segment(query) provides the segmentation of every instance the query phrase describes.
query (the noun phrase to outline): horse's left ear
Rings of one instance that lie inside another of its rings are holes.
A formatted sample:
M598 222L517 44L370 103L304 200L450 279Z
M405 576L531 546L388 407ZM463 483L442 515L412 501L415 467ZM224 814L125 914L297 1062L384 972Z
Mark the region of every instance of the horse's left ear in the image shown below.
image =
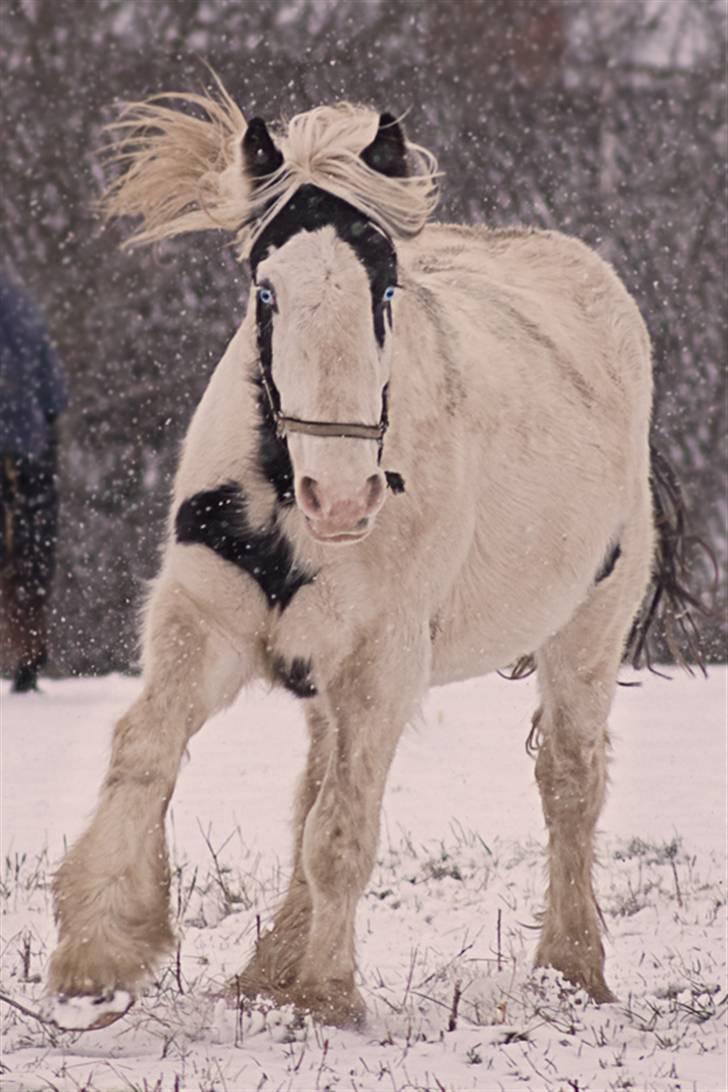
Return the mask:
M271 174L283 164L283 155L273 142L265 122L261 117L255 117L250 120L242 140L242 153L245 170L254 183Z
M361 153L361 158L371 169L390 177L407 177L409 173L404 134L396 118L388 112L380 114L378 130L374 139Z

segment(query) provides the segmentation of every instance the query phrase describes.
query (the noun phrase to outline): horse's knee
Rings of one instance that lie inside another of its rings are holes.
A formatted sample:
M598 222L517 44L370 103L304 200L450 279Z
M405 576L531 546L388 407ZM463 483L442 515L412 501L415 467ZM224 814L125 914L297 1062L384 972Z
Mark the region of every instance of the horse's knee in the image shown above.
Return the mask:
M214 620L214 613L189 595L181 584L161 578L150 599L145 616L142 637L144 677L149 694L165 696L164 706L183 708L192 733L196 731L208 717L233 701L243 684L255 674L256 650L253 638L237 640Z

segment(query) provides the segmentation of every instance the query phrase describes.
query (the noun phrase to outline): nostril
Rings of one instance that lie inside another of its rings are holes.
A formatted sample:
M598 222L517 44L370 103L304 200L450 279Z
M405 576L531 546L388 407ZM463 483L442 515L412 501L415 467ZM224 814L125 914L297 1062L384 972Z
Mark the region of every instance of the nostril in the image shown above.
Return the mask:
M370 513L379 506L383 496L384 490L384 480L382 474L375 474L370 476L367 480L366 507L367 513Z
M304 475L300 480L299 487L299 492L302 505L304 509L313 514L321 511L321 503L318 491L318 484L315 479Z

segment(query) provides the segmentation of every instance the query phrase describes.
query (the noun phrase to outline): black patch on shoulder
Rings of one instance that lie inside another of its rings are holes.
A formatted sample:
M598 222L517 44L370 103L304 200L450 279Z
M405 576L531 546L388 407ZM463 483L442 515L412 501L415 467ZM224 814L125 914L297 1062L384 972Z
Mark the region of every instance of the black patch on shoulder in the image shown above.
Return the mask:
M273 248L278 249L294 235L301 231L313 232L327 225L333 226L340 238L350 246L366 269L370 285L375 336L381 346L384 342L386 317L391 321L391 308L383 299L385 288L397 284L397 257L395 248L390 238L376 227L363 213L347 202L311 184L305 184L298 189L257 239L251 251L250 262L254 280L258 265Z
M235 565L255 579L272 608L278 606L283 611L299 589L314 580L314 574L294 564L291 544L281 530L275 525L252 528L247 516L247 501L241 488L234 483L226 483L216 489L198 493L184 501L178 510L175 523L176 539L181 544L198 544L207 546L223 559Z
M621 554L621 547L618 542L608 553L599 570L595 578L595 583L598 583L608 578L611 574Z
M312 677L312 664L310 660L298 657L289 662L279 656L274 658L272 666L274 679L299 698L309 698L317 695L317 690Z

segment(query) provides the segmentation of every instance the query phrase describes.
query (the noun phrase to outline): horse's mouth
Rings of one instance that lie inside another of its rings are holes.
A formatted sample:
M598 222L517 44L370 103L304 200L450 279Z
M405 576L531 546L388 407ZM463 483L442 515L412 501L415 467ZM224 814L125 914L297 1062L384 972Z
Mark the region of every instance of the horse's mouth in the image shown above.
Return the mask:
M314 521L307 517L305 519L307 529L312 538L323 544L353 544L361 541L369 535L373 524L369 518L362 518L353 528L347 530L333 529L329 530L324 526L320 526L324 521Z

